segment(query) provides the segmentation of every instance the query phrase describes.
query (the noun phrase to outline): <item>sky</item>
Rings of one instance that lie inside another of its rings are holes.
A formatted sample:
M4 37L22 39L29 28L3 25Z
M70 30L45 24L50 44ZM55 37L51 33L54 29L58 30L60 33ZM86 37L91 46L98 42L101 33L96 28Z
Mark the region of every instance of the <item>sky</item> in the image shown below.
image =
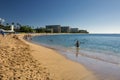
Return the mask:
M36 27L43 27L46 25L60 25L65 26L76 27L80 29L84 29L89 31L91 33L120 33L120 0L0 0L0 19L5 19L4 24L7 23L13 23L11 22L19 23L24 25L28 25Z

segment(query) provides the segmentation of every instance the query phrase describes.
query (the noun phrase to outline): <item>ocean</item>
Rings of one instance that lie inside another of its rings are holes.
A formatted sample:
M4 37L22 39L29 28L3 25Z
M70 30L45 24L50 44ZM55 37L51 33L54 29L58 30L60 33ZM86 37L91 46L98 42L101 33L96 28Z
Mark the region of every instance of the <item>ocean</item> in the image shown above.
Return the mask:
M95 76L96 74L100 79L101 80L120 80L119 76L120 72L120 34L59 34L57 35L51 35L35 36L32 38L32 42L54 49L60 53L60 54L73 61L80 63L84 65L91 70L94 71ZM75 44L77 40L80 42L80 47L78 48L76 48Z
M32 41L45 46L53 48L59 51L65 55L69 54L73 54L73 56L79 57L79 55L81 55L91 58L93 58L101 60L115 64L120 64L120 34L62 34L60 35L51 35L37 36L33 37ZM76 47L75 44L77 40L80 42L79 52L77 49L76 51Z

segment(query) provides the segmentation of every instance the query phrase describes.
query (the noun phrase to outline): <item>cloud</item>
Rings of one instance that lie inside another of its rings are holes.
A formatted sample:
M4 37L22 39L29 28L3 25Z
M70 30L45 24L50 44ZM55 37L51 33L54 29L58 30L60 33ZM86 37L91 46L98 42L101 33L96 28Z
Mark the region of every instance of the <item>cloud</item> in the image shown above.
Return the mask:
M0 17L0 22L3 23L5 22L5 19L1 18Z

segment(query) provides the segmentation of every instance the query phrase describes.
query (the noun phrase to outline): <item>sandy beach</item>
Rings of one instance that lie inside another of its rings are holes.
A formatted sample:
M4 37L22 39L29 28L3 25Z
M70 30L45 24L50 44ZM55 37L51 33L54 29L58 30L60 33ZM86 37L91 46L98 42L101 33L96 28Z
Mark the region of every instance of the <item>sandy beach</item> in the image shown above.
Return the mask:
M57 52L51 49L38 45L28 42L22 38L24 34L20 34L16 36L12 35L10 35L3 37L0 35L0 71L0 79L3 80L39 80L97 80L97 78L91 73L93 72L88 71L84 66L80 64L69 60L63 56L61 55Z

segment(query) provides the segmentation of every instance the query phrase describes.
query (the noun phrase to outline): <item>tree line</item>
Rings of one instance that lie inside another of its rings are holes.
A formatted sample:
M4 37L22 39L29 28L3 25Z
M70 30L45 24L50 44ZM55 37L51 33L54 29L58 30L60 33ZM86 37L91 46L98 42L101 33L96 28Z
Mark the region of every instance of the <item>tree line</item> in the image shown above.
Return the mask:
M19 32L30 33L34 32L34 30L31 26L27 25L22 25L18 23L15 24L14 22L10 23L12 24L6 23L6 25L0 24L0 29L9 30L11 29L11 25L14 25L14 31L17 32Z
M14 28L15 32L19 32L28 33L49 33L48 29L47 31L46 28L42 27L33 28L32 26L28 25L21 25L20 23L16 23L16 25L13 21L12 23L6 23L6 25L0 24L0 29L9 30L10 30L11 25L14 25ZM86 30L80 30L76 33L90 33Z

